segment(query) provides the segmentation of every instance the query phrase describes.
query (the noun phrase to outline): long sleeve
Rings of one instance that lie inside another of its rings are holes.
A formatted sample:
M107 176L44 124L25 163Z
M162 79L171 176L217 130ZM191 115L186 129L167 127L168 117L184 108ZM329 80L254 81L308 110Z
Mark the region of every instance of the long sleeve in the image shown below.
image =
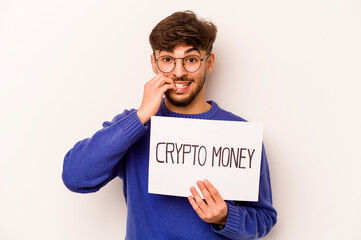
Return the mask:
M226 225L222 230L218 231L212 227L214 231L231 239L237 239L241 240L246 239L257 239L263 237L268 234L277 221L277 213L272 204L272 195L271 190L269 170L265 151L263 146L262 155L260 176L259 197L258 202L241 202L227 201L228 209L228 213Z
M129 147L143 135L147 128L140 122L135 110L129 110L117 115L112 121L103 123L103 128L98 131L90 138L85 139L79 142L65 155L63 167L62 179L67 188L72 191L82 193L94 192L98 190L119 174L119 171L123 165L122 159Z

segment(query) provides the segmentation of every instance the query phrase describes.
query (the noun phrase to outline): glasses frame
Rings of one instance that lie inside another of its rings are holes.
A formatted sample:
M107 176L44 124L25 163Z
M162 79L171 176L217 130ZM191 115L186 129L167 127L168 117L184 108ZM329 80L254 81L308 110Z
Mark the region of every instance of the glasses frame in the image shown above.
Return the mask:
M173 70L171 70L167 72L161 70L158 64L158 61L160 57L164 57L163 56L159 56L157 60L157 57L156 59L155 52L153 52L153 55L156 62L157 66L160 71L164 73L168 73L172 72L175 68L176 64L176 60L178 59L182 59L182 63L183 67L187 72L192 73L197 72L200 68L202 66L203 60L210 56L211 54L211 52L210 52L203 58L202 58L199 56L195 55L191 55L181 58L175 58L171 56L168 57L175 59L174 60L174 65L172 69ZM195 56L199 57L201 62L197 70L193 71L188 71L185 67L184 59L190 56Z

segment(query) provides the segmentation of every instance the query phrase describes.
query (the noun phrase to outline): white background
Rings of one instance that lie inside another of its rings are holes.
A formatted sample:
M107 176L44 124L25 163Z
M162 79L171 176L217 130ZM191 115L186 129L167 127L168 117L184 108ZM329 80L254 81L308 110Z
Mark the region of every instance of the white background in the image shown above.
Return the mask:
M0 146L0 238L5 240L20 239L124 239L126 208L122 194L122 182L116 179L97 193L84 195L72 193L65 188L61 179L63 156L77 141L90 136L100 128L103 121L108 120L125 108L137 108L141 101L143 86L152 76L148 36L155 24L174 11L190 9L216 23L219 29L214 49L217 64L208 78L207 98L215 100L221 106L251 121L264 122L264 139L270 165L274 204L279 214L277 225L266 239L270 240L339 239L361 239L360 223L361 207L361 177L360 136L361 40L361 2L356 0L314 0L292 1L288 0L230 1L94 1L0 0L0 129L1 133Z

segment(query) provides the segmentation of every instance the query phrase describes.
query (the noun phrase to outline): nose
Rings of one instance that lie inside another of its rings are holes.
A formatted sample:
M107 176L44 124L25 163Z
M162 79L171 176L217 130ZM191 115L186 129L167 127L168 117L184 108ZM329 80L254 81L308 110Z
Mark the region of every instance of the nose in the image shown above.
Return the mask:
M187 74L187 71L185 69L183 65L183 59L176 59L175 66L175 68L173 70L173 75L178 78L179 78Z

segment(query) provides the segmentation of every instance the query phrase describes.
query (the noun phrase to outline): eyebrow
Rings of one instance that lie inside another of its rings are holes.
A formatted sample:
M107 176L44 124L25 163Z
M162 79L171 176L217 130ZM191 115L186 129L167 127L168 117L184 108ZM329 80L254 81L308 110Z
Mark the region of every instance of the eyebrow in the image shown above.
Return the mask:
M193 47L191 48L190 48L184 51L184 54L187 54L191 52L196 51L201 55L201 54L200 50L194 47ZM159 52L160 55L161 51L163 51L163 49L160 49ZM166 49L165 51L167 52Z
M184 52L185 54L189 53L193 51L197 51L200 55L201 53L197 48L193 47L193 48L188 49Z

